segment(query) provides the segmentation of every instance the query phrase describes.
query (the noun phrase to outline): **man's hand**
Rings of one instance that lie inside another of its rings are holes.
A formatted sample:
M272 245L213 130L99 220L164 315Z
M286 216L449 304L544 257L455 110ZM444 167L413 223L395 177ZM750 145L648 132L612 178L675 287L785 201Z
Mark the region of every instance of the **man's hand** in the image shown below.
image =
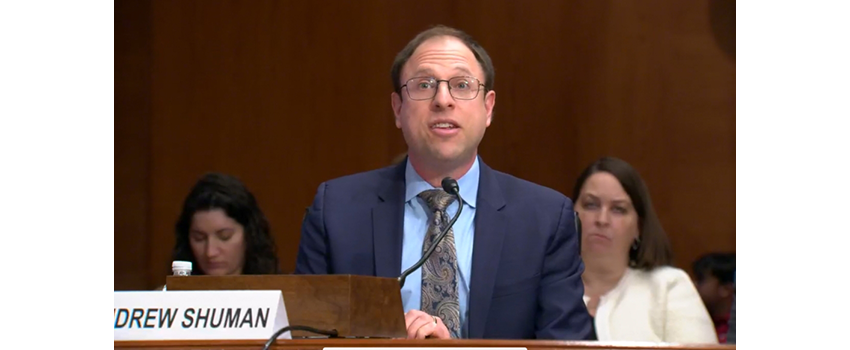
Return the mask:
M405 320L408 337L408 339L423 339L427 338L450 339L451 337L449 332L446 326L439 317L433 316L419 310L411 310L405 314Z

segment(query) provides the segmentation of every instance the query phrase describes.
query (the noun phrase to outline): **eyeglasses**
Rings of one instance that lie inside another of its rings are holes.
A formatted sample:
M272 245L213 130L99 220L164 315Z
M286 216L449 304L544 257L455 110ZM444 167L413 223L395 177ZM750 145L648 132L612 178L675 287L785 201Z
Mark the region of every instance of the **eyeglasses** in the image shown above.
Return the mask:
M485 86L479 80L473 77L465 76L453 77L448 80L439 80L432 77L415 77L408 80L401 88L406 88L409 98L413 100L427 100L435 98L440 82L447 82L450 95L456 99L465 100L470 100L474 99L478 96L481 86Z

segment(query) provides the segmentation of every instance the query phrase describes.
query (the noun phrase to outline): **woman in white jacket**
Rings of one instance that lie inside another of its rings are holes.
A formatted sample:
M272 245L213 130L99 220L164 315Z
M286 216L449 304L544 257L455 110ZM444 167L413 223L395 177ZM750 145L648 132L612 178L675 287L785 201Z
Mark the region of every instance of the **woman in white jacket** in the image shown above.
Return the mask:
M585 267L583 278L585 290L585 301L593 318L596 338L601 341L637 341L683 343L718 343L711 319L691 280L683 270L671 266L671 249L669 241L654 211L647 187L635 169L619 158L605 157L590 165L578 178L573 193L582 228L581 239L581 252Z

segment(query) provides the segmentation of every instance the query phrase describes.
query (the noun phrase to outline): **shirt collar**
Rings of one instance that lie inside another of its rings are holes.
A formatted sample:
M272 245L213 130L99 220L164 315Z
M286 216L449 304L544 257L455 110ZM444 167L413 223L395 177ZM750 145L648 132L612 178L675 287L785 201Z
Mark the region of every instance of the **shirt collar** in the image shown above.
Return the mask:
M471 168L461 177L457 179L460 190L460 194L463 199L464 203L473 208L476 207L478 189L480 174L479 161L479 157L476 156L475 160ZM410 163L408 158L405 171L405 182L406 186L405 195L405 203L410 201L423 191L435 188L421 178Z

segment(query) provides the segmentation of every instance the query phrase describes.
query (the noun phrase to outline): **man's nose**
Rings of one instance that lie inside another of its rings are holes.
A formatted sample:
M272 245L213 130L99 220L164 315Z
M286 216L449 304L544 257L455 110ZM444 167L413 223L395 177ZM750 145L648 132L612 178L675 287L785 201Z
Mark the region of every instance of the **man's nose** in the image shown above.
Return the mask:
M436 93L433 102L434 106L440 109L447 108L451 108L454 106L455 100L453 96L451 95L449 83L445 81L437 81Z

